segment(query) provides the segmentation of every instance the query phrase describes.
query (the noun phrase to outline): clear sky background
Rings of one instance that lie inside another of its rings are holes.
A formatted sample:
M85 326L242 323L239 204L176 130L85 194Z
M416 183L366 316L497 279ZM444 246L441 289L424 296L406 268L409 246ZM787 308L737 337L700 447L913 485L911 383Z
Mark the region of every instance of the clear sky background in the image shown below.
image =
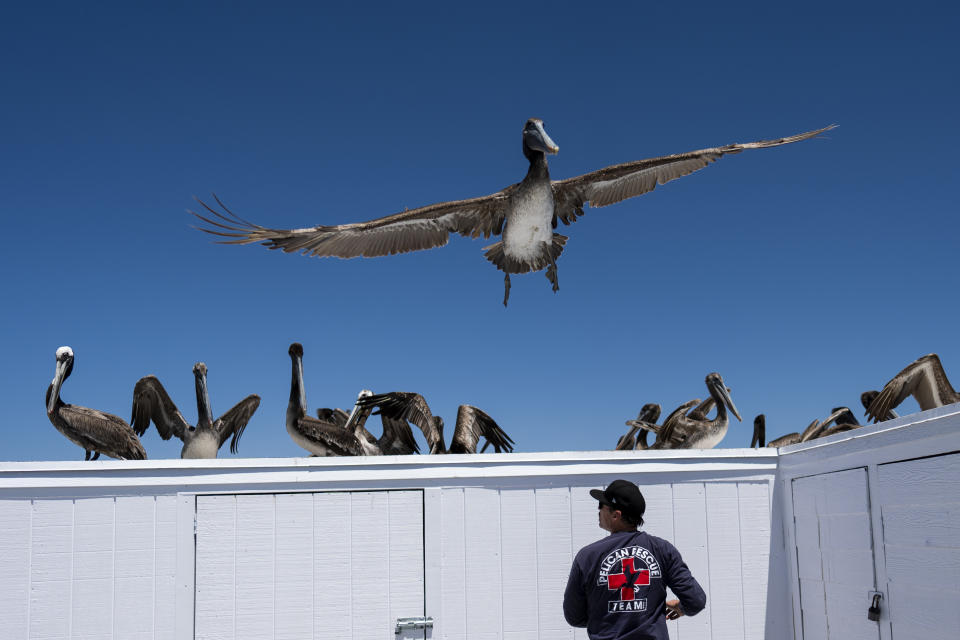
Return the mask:
M283 429L290 379L289 343L302 342L308 407L350 407L359 389L418 391L451 427L461 402L484 408L515 439L517 451L610 450L644 402L659 402L666 413L689 398L706 397L705 374L720 371L745 422L733 423L721 447L747 447L755 414L766 413L769 439L800 428L845 404L863 418L858 394L881 386L914 358L935 351L960 383L957 325L958 47L960 9L949 3L621 3L398 3L324 9L320 3L19 3L6 7L0 26L1 81L0 211L3 219L0 460L81 460L84 452L53 429L42 406L58 346L71 345L77 360L62 399L129 418L134 384L142 375L156 374L191 423L196 420L192 365L206 362L215 417L251 392L263 398L240 443L240 456L304 456ZM522 179L521 128L528 117L541 117L561 151L549 158L552 177L560 180L615 163L732 143L781 137L837 123L823 139L731 156L649 194L587 214L562 232L571 238L558 264L561 290L555 295L541 272L514 277L509 309L502 307L503 279L480 249L494 240L454 238L442 249L377 259L312 259L253 246L221 246L192 227L193 197L217 193L237 214L269 227L297 227L365 220L434 202L485 195ZM152 427L143 441L150 458L179 457L179 441L163 442Z

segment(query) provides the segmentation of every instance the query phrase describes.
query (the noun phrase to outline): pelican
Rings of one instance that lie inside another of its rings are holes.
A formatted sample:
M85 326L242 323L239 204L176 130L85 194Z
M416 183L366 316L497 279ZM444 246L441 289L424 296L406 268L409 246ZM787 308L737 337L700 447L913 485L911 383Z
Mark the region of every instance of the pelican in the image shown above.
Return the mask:
M343 422L343 428L354 433L360 442L365 455L407 455L421 452L415 438L407 421L381 414L382 434L379 439L374 437L365 427L365 423L371 414L373 407L363 401L374 394L369 390L362 390L359 394L353 410ZM338 416L338 422L343 419Z
M937 354L933 353L921 357L906 367L887 383L867 409L867 418L877 422L884 418L885 414L896 407L909 396L913 396L922 411L931 409L960 401L960 395L954 390L949 381Z
M635 420L630 420L626 421L626 425L630 427L629 431L618 440L615 450L628 450L639 449L644 450L649 448L647 441L648 430L640 423L655 424L659 418L661 413L661 405L654 403L648 403L642 407Z
M215 459L220 448L231 435L230 452L236 454L240 437L260 402L260 397L254 393L246 397L214 421L207 386L207 368L204 362L197 362L193 368L198 416L196 427L190 426L157 378L151 375L141 378L136 384L134 390L131 423L139 436L145 434L152 420L163 440L168 440L174 435L182 441L181 459Z
M682 407L695 405L699 400L692 401L675 410L665 421L651 449L682 448L686 449L693 448L706 449L715 447L725 436L729 423L727 408L740 420L742 420L719 373L714 372L707 375L705 381L712 400L711 405L705 401L688 414ZM716 404L717 413L714 419L707 420L706 415L712 407L712 403Z
M71 374L74 362L74 354L70 346L62 346L56 350L56 364L55 375L47 390L45 399L47 416L56 429L71 441L85 450L85 460L97 460L101 453L113 458L129 460L142 460L147 458L145 451L136 434L129 424L118 416L97 410L64 403L60 397L60 390L64 382Z
M214 194L219 211L197 199L208 214L191 213L209 226L200 230L225 238L224 244L245 244L259 242L270 248L290 252L299 251L308 256L349 258L382 256L446 246L452 233L472 237L502 235L502 239L484 248L486 258L505 274L503 305L507 306L510 290L510 275L545 270L554 292L559 290L556 262L569 238L553 231L559 221L569 225L583 215L585 206L603 207L652 191L656 186L697 171L725 155L789 144L814 137L836 125L779 139L734 144L608 166L599 170L564 180L551 181L545 155L558 153L559 148L546 132L542 119L532 118L525 123L522 133L522 151L530 166L522 181L490 195L429 205L364 222L296 229L267 228L247 221L236 215Z
M393 419L412 423L422 430L432 454L457 453L476 453L476 447L481 437L486 440L481 452L491 445L498 454L502 451L513 452L513 441L491 417L483 411L472 405L459 405L455 429L448 449L445 444L443 436L444 422L439 416L434 416L422 395L410 392L392 392L358 399L358 403L371 408L377 408L380 415Z
M754 429L750 446L751 449L756 447L761 448L765 446L765 414L759 414L755 417L754 424Z
M303 346L299 343L292 343L288 350L292 364L292 375L290 396L286 413L286 430L296 444L317 456L355 456L364 455L364 449L358 437L335 417L328 420L308 416L303 377Z

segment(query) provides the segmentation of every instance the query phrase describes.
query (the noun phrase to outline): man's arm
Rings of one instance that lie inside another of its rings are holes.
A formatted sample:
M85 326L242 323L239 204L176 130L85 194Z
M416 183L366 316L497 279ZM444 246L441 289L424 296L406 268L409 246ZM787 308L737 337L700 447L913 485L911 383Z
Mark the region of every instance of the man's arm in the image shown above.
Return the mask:
M576 627L586 627L588 619L588 607L582 584L582 575L578 563L574 561L568 580L564 594L563 607L564 616L569 625Z
M706 604L706 594L697 581L692 575L679 552L669 543L664 541L667 547L666 578L666 585L670 587L679 600L677 616L670 617L671 607L668 607L668 619L674 619L682 615L693 616L703 610Z

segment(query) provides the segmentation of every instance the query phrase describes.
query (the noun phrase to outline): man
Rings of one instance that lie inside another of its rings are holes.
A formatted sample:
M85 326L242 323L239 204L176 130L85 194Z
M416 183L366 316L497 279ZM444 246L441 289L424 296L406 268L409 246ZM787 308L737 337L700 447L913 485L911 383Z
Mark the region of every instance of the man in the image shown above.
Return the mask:
M602 491L594 489L589 492L599 503L599 526L611 535L580 549L574 561L564 595L563 609L567 622L574 627L586 627L590 638L600 640L668 640L666 620L699 613L706 605L706 594L690 572L676 548L665 540L638 530L643 521L646 502L636 484L619 478ZM680 600L666 601L666 587L671 588Z

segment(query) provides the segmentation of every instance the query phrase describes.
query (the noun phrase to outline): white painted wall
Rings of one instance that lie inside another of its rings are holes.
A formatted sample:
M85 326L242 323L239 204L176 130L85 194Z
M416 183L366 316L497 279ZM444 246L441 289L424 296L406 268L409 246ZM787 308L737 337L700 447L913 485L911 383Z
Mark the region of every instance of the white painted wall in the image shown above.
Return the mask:
M274 555L278 536L303 534L282 525L276 501L303 492L361 492L408 489L423 491L424 612L437 620L432 638L586 638L565 624L560 606L572 555L583 545L605 535L597 526L597 505L587 492L621 476L639 483L647 497L647 530L672 540L708 593L708 607L701 615L669 624L674 639L784 637L789 602L768 601L767 577L782 574L776 567L771 572L771 502L776 466L775 451L716 450L703 452L622 452L329 459L19 463L0 463L0 548L11 561L0 563L0 603L11 615L2 638L70 638L193 637L195 621L205 620L196 593L219 573L205 570L196 580L193 522L199 501L234 500L236 494L260 494L275 510L248 522L270 523ZM257 572L296 571L296 561L276 556L272 564L261 552L234 555L231 572L246 572L244 584L257 585ZM239 609L235 590L230 610L250 616L252 624L264 618L252 594ZM269 602L275 608L284 585L273 580ZM248 542L267 544L265 529ZM406 538L407 534L386 531L379 537ZM259 637L271 637L265 627L257 627Z
M785 502L783 528L785 533L795 637L810 640L817 638L855 638L955 640L960 634L960 453L960 405L955 404L804 444L780 449L778 498ZM883 593L880 622L867 622L870 589Z

